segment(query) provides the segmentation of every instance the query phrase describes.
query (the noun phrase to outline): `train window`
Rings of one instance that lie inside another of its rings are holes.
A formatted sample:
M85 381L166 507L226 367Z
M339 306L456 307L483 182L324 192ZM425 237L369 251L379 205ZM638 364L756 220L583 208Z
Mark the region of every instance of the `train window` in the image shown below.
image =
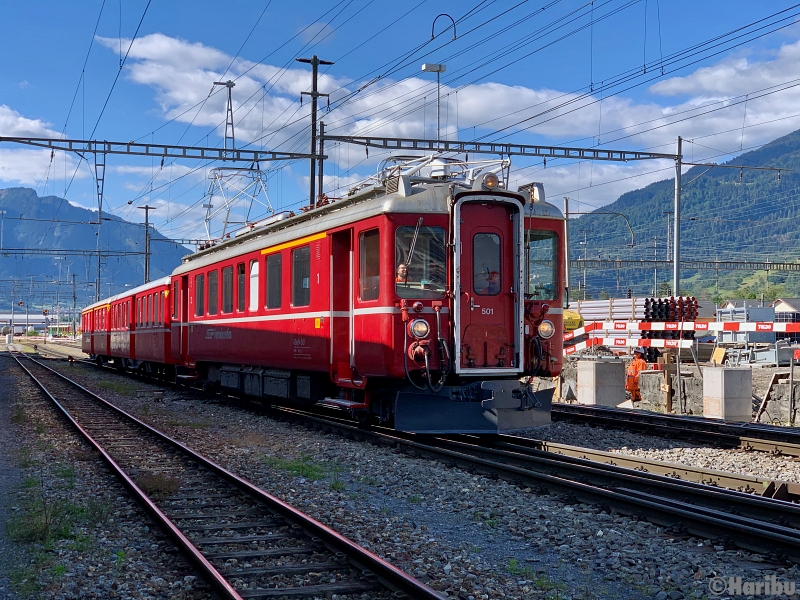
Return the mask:
M179 282L174 280L173 285L173 298L172 317L176 319L178 318L179 296Z
M403 298L443 298L446 285L445 230L441 227L420 226L402 226L397 229L395 243L395 260L396 294Z
M245 263L238 263L236 268L237 272L237 311L243 312L245 308Z
M147 295L147 306L146 323L151 326L153 322L153 299L152 294Z
M476 294L483 295L498 295L501 290L501 250L500 238L497 234L489 233L478 233L473 238L473 289Z
M141 297L137 298L137 316L136 323L137 321L137 326L141 326L142 322L142 321Z
M526 245L525 245L527 269L527 282L526 297L536 300L556 300L559 292L557 263L558 249L558 237L556 231L526 230L525 235Z
M359 248L360 253L359 272L359 281L360 299L365 301L378 299L379 294L380 264L379 230L375 229L360 233Z
M222 268L222 313L231 313L233 310L233 266Z
M204 274L195 275L195 316L204 316Z
M252 260L250 263L250 274L249 303L249 311L258 311L258 295L259 287L258 283L259 277L259 264L258 260Z
M282 255L278 252L267 257L267 295L267 309L281 308L282 290Z
M213 315L217 313L218 307L218 270L213 270L208 273L208 314Z
M154 296L154 311L155 315L154 317L154 321L156 325L160 324L160 313L161 313L160 309L161 301L160 303L161 297L160 292L157 292Z
M310 246L306 246L297 248L292 251L292 306L308 306L310 303Z

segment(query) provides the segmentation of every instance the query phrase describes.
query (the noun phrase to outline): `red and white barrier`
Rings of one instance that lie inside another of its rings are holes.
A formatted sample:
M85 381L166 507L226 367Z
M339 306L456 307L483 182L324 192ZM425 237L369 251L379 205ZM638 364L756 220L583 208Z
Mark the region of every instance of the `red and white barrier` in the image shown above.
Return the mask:
M564 341L569 341L578 336L599 330L606 331L624 331L628 332L641 331L693 331L714 332L719 331L793 333L800 332L800 323L750 322L650 322L624 321L600 321L588 323L583 327L564 334Z
M693 340L676 340L654 339L628 338L607 338L593 337L573 345L564 347L564 353L568 355L595 345L604 345L610 347L647 347L672 349L679 348L690 348L694 344Z

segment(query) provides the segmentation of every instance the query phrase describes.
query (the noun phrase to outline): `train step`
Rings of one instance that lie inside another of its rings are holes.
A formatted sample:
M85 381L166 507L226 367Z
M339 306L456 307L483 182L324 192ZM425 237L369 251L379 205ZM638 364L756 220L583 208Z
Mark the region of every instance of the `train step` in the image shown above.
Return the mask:
M318 402L318 404L326 407L349 410L367 409L368 405L364 403L352 401L344 399L332 398L326 398Z

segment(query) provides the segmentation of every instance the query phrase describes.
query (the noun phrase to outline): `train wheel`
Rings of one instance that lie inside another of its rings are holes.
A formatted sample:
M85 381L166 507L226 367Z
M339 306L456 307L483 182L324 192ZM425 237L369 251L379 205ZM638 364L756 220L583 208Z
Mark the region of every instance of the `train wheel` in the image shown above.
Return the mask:
M371 415L368 411L364 410L358 411L353 411L353 418L357 423L359 428L366 429L370 428L372 422Z

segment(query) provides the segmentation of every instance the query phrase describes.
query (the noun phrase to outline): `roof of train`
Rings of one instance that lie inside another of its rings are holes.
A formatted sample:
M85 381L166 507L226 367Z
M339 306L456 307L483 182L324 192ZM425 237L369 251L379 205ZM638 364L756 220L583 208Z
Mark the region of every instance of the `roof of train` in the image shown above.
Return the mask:
M170 286L171 276L166 276L118 294L101 300L85 307L81 312L105 306L119 299L125 298L137 294L162 286Z
M393 192L387 194L384 186L374 185L359 191L353 195L300 214L278 220L270 219L250 231L209 248L184 257L182 262L171 275L94 303L84 308L84 311L104 306L116 300L170 283L170 277L210 265L229 258L330 230L343 225L386 213L403 213L446 214L448 210L447 202L450 186L455 185L465 192L472 190L450 180L414 180L408 195ZM563 220L563 214L557 207L545 201L530 202L530 194L521 188L518 192L500 191L522 197L525 202L525 216Z
M213 264L221 260L327 231L334 228L385 213L444 214L448 212L447 199L452 181L427 180L424 185L414 185L409 195L405 196L398 193L386 193L385 188L381 186L370 187L352 196L286 219L259 227L245 234L183 258L183 263L173 271L173 276ZM546 202L526 203L525 215L547 218L564 219L561 210ZM527 194L502 191L508 194L513 194L527 200ZM485 191L487 196L493 192Z

